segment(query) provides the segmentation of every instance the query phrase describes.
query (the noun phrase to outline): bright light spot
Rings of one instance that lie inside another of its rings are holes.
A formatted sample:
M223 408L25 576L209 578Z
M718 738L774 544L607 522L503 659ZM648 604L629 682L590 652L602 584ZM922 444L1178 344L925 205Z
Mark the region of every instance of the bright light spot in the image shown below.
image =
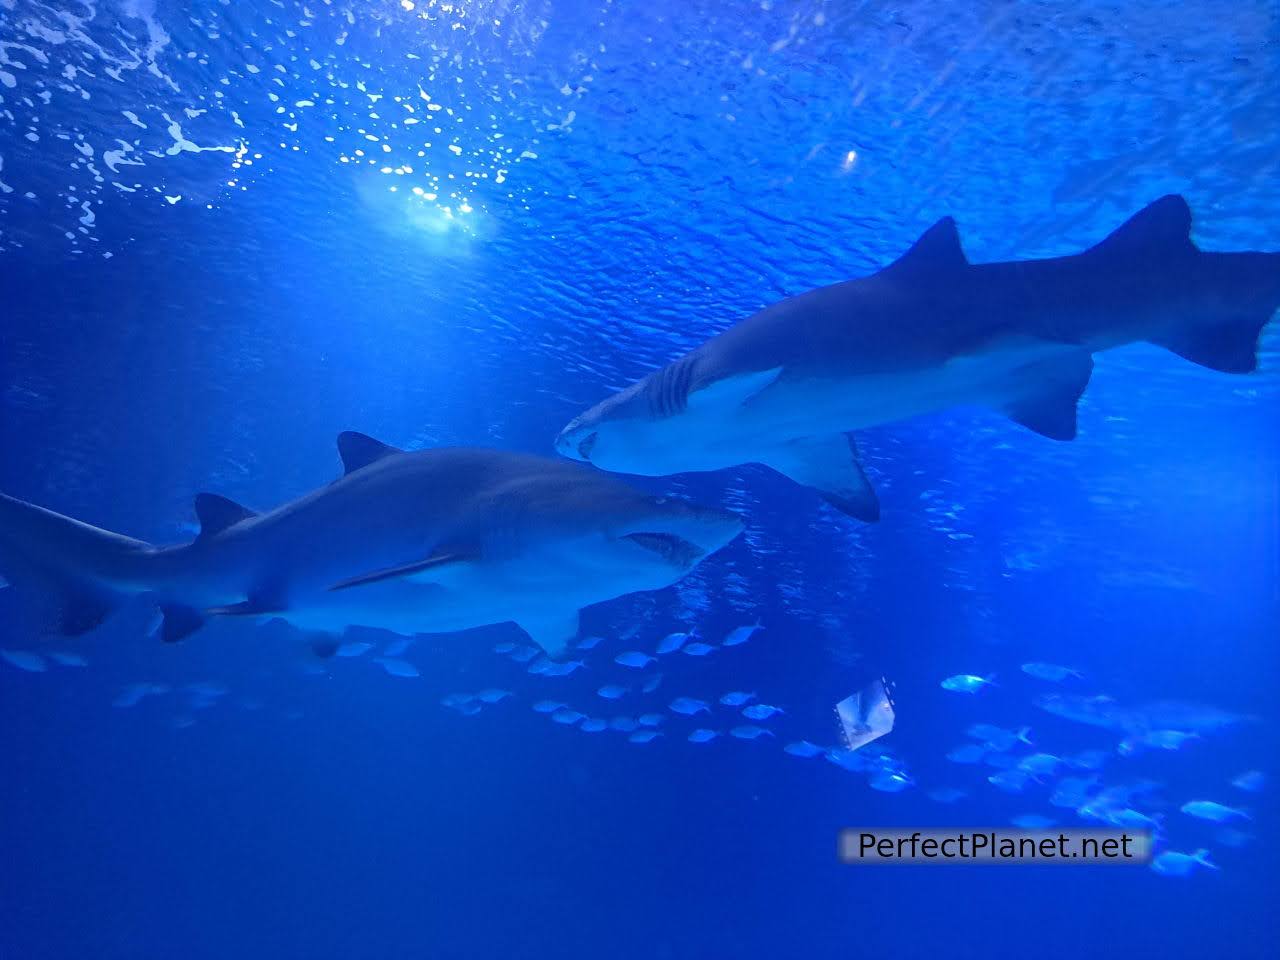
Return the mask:
M845 156L842 163L841 168L843 172L847 173L851 171L857 162L858 155L856 150L849 150Z

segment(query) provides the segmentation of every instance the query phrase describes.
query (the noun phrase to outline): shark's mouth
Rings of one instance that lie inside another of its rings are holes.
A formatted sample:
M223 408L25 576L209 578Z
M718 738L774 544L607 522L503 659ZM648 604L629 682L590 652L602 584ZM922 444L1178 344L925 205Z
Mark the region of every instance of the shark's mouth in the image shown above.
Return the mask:
M684 568L692 567L705 555L705 551L695 544L673 534L650 532L627 534L623 539L629 540L658 555L666 562Z
M585 462L589 462L592 451L596 443L598 434L594 431L577 443L577 453L579 458Z

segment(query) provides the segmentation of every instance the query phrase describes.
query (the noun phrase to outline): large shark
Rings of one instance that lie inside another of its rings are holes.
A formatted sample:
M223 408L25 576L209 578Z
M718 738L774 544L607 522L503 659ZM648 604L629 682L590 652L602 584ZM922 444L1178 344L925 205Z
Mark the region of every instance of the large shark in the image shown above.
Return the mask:
M1280 253L1203 253L1190 240L1191 212L1182 196L1166 196L1141 211L1099 244L1077 255L1040 260L971 264L962 250L955 222L948 217L933 225L900 259L873 275L811 291L769 306L579 416L563 429L555 445L562 454L621 474L662 475L758 462L816 490L838 509L865 521L879 518L879 503L860 466L850 431L961 405L991 407L1043 436L1067 441L1076 434L1076 403L1090 379L1095 352L1139 341L1152 342L1205 367L1238 374L1256 369L1259 332L1280 305Z
M355 624L407 634L449 632L506 621L515 621L551 656L561 656L578 630L579 608L629 593L662 588L679 580L707 556L738 536L743 524L732 514L647 495L616 479L566 461L486 449L450 448L405 452L350 431L337 439L345 474L334 482L262 515L217 495L200 494L194 503L202 529L191 544L162 548L90 526L22 501L0 495L0 570L17 586L28 584L56 600L57 627L70 635L91 629L128 595L149 594L163 610L162 637L181 640L212 615L280 618L308 631L335 634Z

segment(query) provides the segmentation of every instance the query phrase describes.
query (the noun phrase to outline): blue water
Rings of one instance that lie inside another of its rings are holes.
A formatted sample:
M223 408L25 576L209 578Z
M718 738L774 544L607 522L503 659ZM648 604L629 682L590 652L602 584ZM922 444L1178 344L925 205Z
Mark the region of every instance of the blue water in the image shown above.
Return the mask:
M0 958L526 958L1270 956L1277 947L1275 795L1231 786L1246 769L1275 772L1280 609L1280 384L1271 334L1257 375L1214 374L1147 345L1101 355L1071 444L1053 444L991 413L959 410L865 431L860 446L885 510L881 524L858 525L762 467L637 483L739 512L748 532L675 587L590 607L583 632L606 638L572 677L536 677L492 647L521 639L510 626L416 640L403 655L422 676L391 677L366 656L318 661L286 626L214 622L180 645L159 644L151 610L133 605L84 638L62 642L24 633L9 591L0 591L0 648L80 653L88 667L0 668ZM463 443L549 453L556 431L576 413L771 301L882 267L941 215L953 215L974 262L1076 253L1156 197L1179 191L1196 211L1195 241L1209 250L1277 249L1280 17L1273 3L758 3L65 1L0 0L0 489L102 527L165 543L193 535L192 494L206 489L264 508L336 477L335 434L353 428L408 448ZM1051 783L1007 795L986 782L993 769L945 760L976 721L1030 728L1040 751L1107 750L1103 784L1158 780L1143 809L1163 816L1168 850L1210 849L1219 868L1176 879L1142 867L854 867L835 860L841 826L999 826L1026 812L1085 822L1047 803ZM776 738L688 743L689 729L731 723L667 715L663 737L644 745L551 722L529 706L550 696L602 717L749 690L788 712L767 722ZM1249 718L1177 750L1115 755L1122 734L1051 717L1032 701L1053 688L1134 705L1177 698ZM790 740L838 744L834 703L882 673L894 682L898 726L881 742L914 781L898 794L869 789L866 775L782 752ZM766 628L741 647L663 658L660 690L614 706L593 691L628 674L612 656L693 626L712 642L757 619ZM1240 846L1178 809L1189 799L1214 799L1250 810ZM442 697L493 687L515 694L469 717L440 705ZM1055 686L1020 672L1027 660L1067 664L1084 674ZM995 674L998 685L969 697L939 687L958 673ZM113 707L138 682L165 690ZM967 792L949 805L928 796L947 785Z

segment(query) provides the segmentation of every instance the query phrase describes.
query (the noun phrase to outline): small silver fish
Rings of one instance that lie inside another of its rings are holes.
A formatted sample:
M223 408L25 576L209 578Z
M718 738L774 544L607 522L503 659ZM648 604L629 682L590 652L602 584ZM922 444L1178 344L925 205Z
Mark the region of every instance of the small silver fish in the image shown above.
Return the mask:
M723 705L728 706L741 706L756 698L756 694L752 692L735 691L726 693L719 698L719 702Z
M1209 851L1205 849L1199 849L1191 854L1186 854L1174 851L1166 851L1155 857L1151 864L1151 869L1162 875L1171 876L1186 876L1198 869L1203 868L1217 870L1218 868L1209 858Z
M793 756L804 758L811 758L819 755L825 752L823 748L805 740L788 743L783 749L783 751Z
M648 713L641 715L638 719L639 726L650 727L657 727L663 722L665 718L662 714L654 713Z
M728 633L722 642L724 646L729 647L739 645L747 642L755 633L763 628L760 622L756 622L755 624L736 627Z
M687 738L690 742L697 743L706 743L720 736L717 731L705 728L699 728L692 731Z
M656 658L639 651L629 651L618 654L614 659L615 663L635 669L642 669L651 663L656 662Z
M1038 662L1021 664L1021 670L1028 675L1040 679L1052 682L1060 682L1068 677L1083 678L1083 674L1076 670L1071 668L1050 663Z
M593 649L601 643L603 638L596 636L589 636L580 640L576 645L576 649L585 651Z
M1251 770L1234 778L1231 782L1236 788L1250 792L1260 792L1265 786L1266 780L1266 776L1262 771L1256 770Z
M1188 802L1182 805L1181 811L1190 816L1217 823L1221 823L1233 820L1246 820L1251 819L1247 813L1241 810L1223 805L1213 801L1198 800Z
M605 720L598 718L587 718L580 723L579 729L585 732L598 732L603 731L608 728L608 724Z
M656 649L656 654L663 655L678 651L690 640L696 635L693 631L689 632L674 632L667 635L660 641Z
M883 771L872 776L868 781L868 785L873 789L883 792L899 792L912 785L913 781L905 774L899 771Z
M88 666L88 660L78 653L61 651L49 651L47 655L50 659L62 666L71 667L84 667Z
M1062 762L1060 758L1047 753L1036 753L1023 758L1017 764L1018 769L1034 775L1052 775Z
M766 704L759 703L746 706L741 712L744 717L755 720L766 720L777 714L785 713L784 709Z
M975 675L955 675L942 680L941 687L945 690L972 694L989 685L995 685L994 677L986 678Z
M753 740L763 736L774 736L772 731L753 725L740 725L734 727L729 731L732 736L739 739L749 740Z
M629 742L641 744L648 743L663 735L660 731L650 729L636 730L628 736Z
M476 699L484 703L491 704L497 703L504 699L514 695L509 691L496 688L489 688L476 693Z
M585 715L575 710L566 707L562 707L550 714L552 720L558 724L567 725L574 725L585 718Z
M510 658L517 663L528 663L533 660L539 655L539 651L534 647L513 645L513 649L510 653Z
M35 673L47 671L47 663L41 655L30 651L20 650L0 649L0 657L18 669Z
M980 762L986 752L986 746L979 744L964 744L953 749L946 754L946 759L955 763L972 764Z
M532 705L532 709L536 712L544 714L549 714L566 707L567 705L557 701L549 700L541 700L536 702Z
M600 687L597 691L597 695L602 698L610 700L618 700L627 694L628 688L624 686L615 684L609 684Z
M681 652L687 655L700 657L708 655L714 651L715 647L704 642L698 641L694 641L684 646Z
M669 704L669 708L674 712L687 716L692 716L702 712L710 713L710 707L705 701L683 696L678 697Z
M663 677L662 673L655 673L645 678L642 684L641 689L643 693L651 693L657 690L662 681Z
M1024 771L1013 769L1008 769L992 775L988 777L988 782L1006 792L1021 792L1031 780L1031 775Z

